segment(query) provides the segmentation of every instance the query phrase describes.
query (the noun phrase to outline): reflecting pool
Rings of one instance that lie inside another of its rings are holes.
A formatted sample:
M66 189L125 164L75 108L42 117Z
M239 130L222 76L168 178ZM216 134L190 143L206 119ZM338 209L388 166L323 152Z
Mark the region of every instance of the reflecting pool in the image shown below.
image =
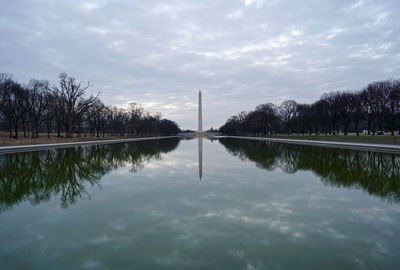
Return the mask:
M203 139L181 140L177 138L119 144L97 145L0 155L0 269L398 269L400 262L400 155L385 153L324 148L225 138L214 140Z

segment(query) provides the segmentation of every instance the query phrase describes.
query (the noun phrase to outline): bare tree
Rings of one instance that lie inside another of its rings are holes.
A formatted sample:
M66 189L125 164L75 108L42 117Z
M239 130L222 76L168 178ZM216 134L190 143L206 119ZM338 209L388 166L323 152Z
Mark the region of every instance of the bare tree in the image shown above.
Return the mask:
M338 96L339 98L340 93L338 92L331 92L323 95L321 99L325 101L327 106L327 113L328 119L330 126L330 133L334 135L336 135L338 130L339 116L340 102Z
M294 117L295 117L297 110L297 103L293 100L288 100L283 102L279 108L279 115L280 115L283 122L283 128L285 132L291 133L291 122L293 118Z
M100 132L102 128L105 123L105 116L104 111L105 107L104 103L99 100L97 100L89 109L87 113L87 120L90 130L91 137L92 136L94 136L96 132L98 138L100 136Z
M47 91L45 95L45 99L47 100L47 105L43 114L44 121L47 133L47 137L50 138L50 134L55 123L56 116L60 114L60 112L56 112L56 108L55 110L56 105L57 105L55 96L51 92ZM60 131L58 128L58 138L60 134L59 131Z
M391 80L390 83L389 103L388 106L391 123L391 135L394 136L396 119L397 116L400 112L400 81L398 80Z
M132 135L136 135L137 134L137 130L139 126L140 123L139 123L143 115L144 110L143 107L135 103L131 103L130 102L128 111L129 115L129 131Z
M2 117L7 123L10 138L12 137L12 133L13 119L14 114L12 112L11 96L10 98L12 86L14 82L11 75L3 73L0 73L0 111L2 115Z
M354 128L356 132L356 135L359 136L359 123L365 118L364 114L364 110L362 97L360 93L358 93L352 92L354 93L350 93L349 100L349 108L351 109L353 124L354 122Z
M76 128L89 117L90 119L91 115L84 115L89 109L92 106L98 101L98 96L92 96L92 95L87 98L85 96L85 92L90 86L89 82L85 83L76 81L76 79L67 75L66 73L61 73L59 77L59 86L54 86L52 87L54 95L56 96L56 102L59 104L58 109L62 112L61 119L65 129L65 133L66 137L71 137Z
M351 105L351 93L349 92L338 92L336 97L337 107L339 112L339 116L343 125L343 131L344 135L348 135L349 128L351 116L353 111L353 109Z
M4 115L8 120L10 132L10 137L12 137L12 133L11 130L14 126L14 137L17 138L19 137L19 124L20 124L25 112L24 108L25 92L21 85L9 79L6 83L5 90L3 96L3 102L4 102L3 106Z
M378 127L380 131L383 131L383 124L384 118L387 108L387 104L389 103L390 87L390 83L387 81L382 81L380 82L375 82L368 85L366 89L368 93L368 97L370 100L370 105L375 117L374 118Z
M312 105L314 105L315 121L317 126L316 129L316 133L322 133L326 135L329 131L329 125L330 127L329 118L329 114L328 107L329 109L329 104L326 100L322 99L319 100Z
M42 123L46 120L45 115L46 110L48 106L49 99L46 96L49 89L49 84L47 80L40 81L32 79L29 83L27 87L27 97L26 101L25 106L26 111L32 124L32 138L39 137L39 128Z

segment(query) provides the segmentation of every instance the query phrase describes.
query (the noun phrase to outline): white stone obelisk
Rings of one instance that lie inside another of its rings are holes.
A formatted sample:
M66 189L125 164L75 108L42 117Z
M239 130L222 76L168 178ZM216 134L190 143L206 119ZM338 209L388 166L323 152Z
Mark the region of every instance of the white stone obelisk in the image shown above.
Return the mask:
M199 90L198 99L198 132L203 132L202 117L202 99L201 90Z

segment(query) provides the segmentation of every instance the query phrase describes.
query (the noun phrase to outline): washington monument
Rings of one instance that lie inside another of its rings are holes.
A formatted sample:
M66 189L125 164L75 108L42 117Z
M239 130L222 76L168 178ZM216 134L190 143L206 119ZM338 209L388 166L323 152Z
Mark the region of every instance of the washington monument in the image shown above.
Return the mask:
M198 99L198 132L203 132L202 117L202 99L201 90L199 90Z

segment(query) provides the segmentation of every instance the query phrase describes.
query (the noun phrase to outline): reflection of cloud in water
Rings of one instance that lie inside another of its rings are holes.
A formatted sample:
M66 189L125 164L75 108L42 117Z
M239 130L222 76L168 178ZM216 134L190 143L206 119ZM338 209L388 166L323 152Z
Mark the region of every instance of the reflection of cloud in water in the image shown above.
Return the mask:
M268 217L268 218L257 216L251 216L245 211L238 209L226 209L219 211L209 211L204 214L201 214L195 217L198 218L216 218L225 219L230 222L241 223L249 225L254 225L268 228L275 231L279 232L283 234L289 234L296 238L302 237L305 233L299 231L304 229L304 223L296 223L280 219L276 219L273 217ZM277 211L280 212L280 210Z
M112 239L108 237L108 236L104 234L89 241L89 243L94 244L100 244L108 242L112 240Z
M377 221L385 223L393 223L392 219L388 216L385 210L378 207L372 207L374 208L353 209L349 209L349 212L354 216L354 220L362 221L366 223L375 222Z
M217 195L213 192L209 192L201 196L201 198L206 200L208 199L215 198Z
M288 209L289 207L289 205L288 204L275 202L269 203L256 203L258 202L254 203L254 206L258 208L261 208L265 211L269 212L273 210L277 210L279 212L283 214L293 214L292 210Z
M91 269L98 268L101 266L101 263L96 261L88 261L83 264L83 268L87 269Z
M111 223L110 226L111 228L117 231L123 231L127 228L125 226L119 223Z
M244 254L245 254L244 250L240 250L234 249L236 250L232 250L228 252L231 255L242 259L244 258Z
M179 159L175 159L172 157L167 158L169 159L162 159L160 160L155 162L155 161L150 162L145 166L146 170L159 170L167 167L170 168L176 168L180 167L180 161Z

